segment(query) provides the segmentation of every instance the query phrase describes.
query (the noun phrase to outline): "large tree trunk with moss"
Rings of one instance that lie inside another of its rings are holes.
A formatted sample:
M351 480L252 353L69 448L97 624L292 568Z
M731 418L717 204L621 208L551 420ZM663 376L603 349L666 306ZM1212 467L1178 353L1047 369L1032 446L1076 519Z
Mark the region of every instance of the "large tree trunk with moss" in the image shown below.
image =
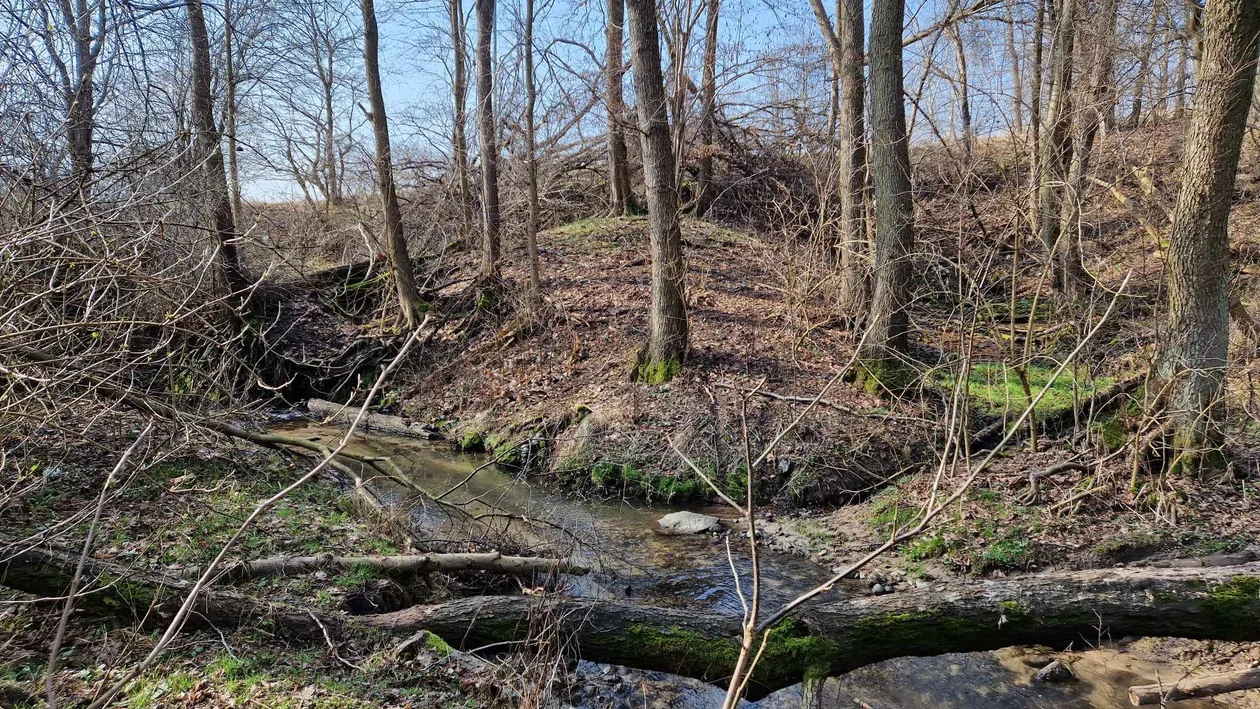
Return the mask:
M1228 218L1242 142L1255 81L1260 14L1260 4L1249 0L1213 0L1205 10L1203 47L1195 105L1181 169L1182 180L1167 251L1168 322L1158 372L1169 385L1169 411L1174 420L1173 465L1194 468L1218 442L1214 422L1219 413L1227 363L1229 331L1229 273Z
M805 605L795 616L772 629L750 691L758 695L799 682L805 677L841 673L892 657L986 650L1021 644L1065 645L1097 641L1100 624L1109 636L1146 635L1231 640L1260 640L1260 562L1234 566L1106 569L944 583L918 590ZM198 602L193 618L220 627L266 624L286 637L323 646L327 638L370 637L382 630L405 634L425 629L462 648L486 647L527 639L541 617L547 617L584 659L676 673L717 682L728 676L737 656L740 618L686 608L660 608L609 600L515 596L475 597L377 615L352 618L255 600L236 591L212 588ZM85 569L86 586L75 606L97 614L130 618L168 619L192 582L107 562L89 559ZM7 562L0 567L0 584L41 597L58 597L68 588L79 554L36 548L6 553Z
M837 674L893 657L987 650L1022 644L1065 645L1097 641L1100 622L1110 636L1147 635L1244 640L1260 640L1260 564L1231 567L1150 569L1144 568L1111 569L940 584L930 589L833 601L804 607L798 615L773 629L753 681L759 694L798 682L806 675ZM561 632L572 639L584 659L659 670L720 682L728 675L736 657L740 619L683 608L653 608L612 601L507 597L480 597L364 618L364 623L397 631L429 630L456 644L469 648L525 638L532 618L547 613L562 624Z
M361 0L361 9L364 26L364 65L370 109L370 121L375 143L377 182L385 219L385 242L399 304L408 328L415 328L422 308L422 302L416 285L413 268L403 231L401 211L392 172L391 145L379 67L378 28L373 0Z
M901 358L908 344L907 290L910 272L909 255L914 242L913 203L904 102L902 42L904 15L904 0L875 3L871 20L870 57L872 136L871 152L874 184L876 229L874 289L867 331L861 354L862 364L873 380L896 389L902 383L896 373L904 370Z
M634 373L637 380L653 383L665 382L676 374L686 355L688 343L688 319L685 296L685 271L678 211L679 200L661 64L656 6L653 0L628 0L627 4L637 109L643 156L651 246L651 305L648 342L638 359Z

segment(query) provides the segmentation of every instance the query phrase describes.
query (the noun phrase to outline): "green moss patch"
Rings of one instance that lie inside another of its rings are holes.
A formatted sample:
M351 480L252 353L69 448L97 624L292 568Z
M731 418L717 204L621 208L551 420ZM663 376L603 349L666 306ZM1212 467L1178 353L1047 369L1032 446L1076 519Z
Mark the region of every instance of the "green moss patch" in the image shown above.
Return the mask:
M765 645L753 674L753 681L764 686L781 687L804 681L816 681L829 675L841 660L840 648L834 641L810 634L803 624L795 619L787 619L770 629L763 637ZM667 658L675 672L716 679L729 675L738 658L739 650L733 639L717 638L678 628L664 630L645 624L632 624L628 630L628 640L641 656Z
M990 415L1018 415L1027 407L1029 399L1018 371L1004 362L973 363L968 379L967 385L973 407L980 413ZM1070 410L1098 392L1114 385L1114 379L1103 377L1092 379L1083 375L1075 375L1068 369L1057 377L1034 409L1038 418ZM1033 399L1050 382L1057 366L1033 364L1027 368L1028 387ZM941 386L952 391L957 374L946 374L937 377Z

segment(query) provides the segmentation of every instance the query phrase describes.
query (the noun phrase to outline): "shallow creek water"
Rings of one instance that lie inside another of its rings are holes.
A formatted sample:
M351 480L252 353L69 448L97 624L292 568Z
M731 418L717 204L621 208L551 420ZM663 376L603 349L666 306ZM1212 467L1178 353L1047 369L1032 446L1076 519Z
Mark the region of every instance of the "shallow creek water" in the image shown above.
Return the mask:
M355 437L348 448L361 454L388 455L421 487L435 496L459 486L444 498L476 516L504 512L538 521L528 525L494 516L481 520L491 532L540 548L563 549L596 568L598 572L572 580L567 593L584 596L628 598L649 604L681 606L733 614L742 613L733 567L746 594L750 583L750 563L737 535L663 536L655 531L657 518L682 509L730 518L731 509L711 506L655 504L578 498L488 465L471 476L486 457L452 453L445 444L366 433ZM1010 648L998 651L895 659L869 666L827 681L816 706L885 709L924 707L1078 709L1117 709L1126 706L1126 687L1181 676L1169 664L1143 660L1111 648L1073 654L1077 680L1057 685L1032 681L1035 670L1022 660L1030 651ZM575 707L719 707L723 692L710 684L664 674L584 663L579 666L580 695L570 698ZM800 557L765 550L760 552L764 606L774 608L828 578L829 571ZM416 501L411 512L418 537L434 541L466 539L471 529L443 507ZM331 443L340 439L344 429L331 425L286 424L286 433ZM761 709L804 707L799 686L770 695L757 705ZM860 581L833 590L830 598L863 591ZM406 496L401 491L382 486L386 498L397 503ZM1206 701L1177 703L1183 709L1217 706Z
M489 465L468 478L486 459L482 456L451 453L448 445L368 433L354 438L350 446L354 452L389 456L423 489L436 496L467 480L444 499L475 515L507 513L538 521L532 526L494 516L481 520L495 533L505 533L524 545L539 544L572 551L573 556L597 568L596 574L572 579L568 593L585 596L631 598L658 605L676 605L734 614L743 612L732 570L732 560L745 594L750 591L750 562L738 535L731 535L729 558L725 535L665 536L655 532L657 519L666 514L683 509L732 518L731 508L576 498ZM760 551L763 605L775 607L828 579L828 570L798 556ZM469 531L449 512L436 505L416 503L412 513L421 538L455 539ZM343 430L334 426L304 425L285 427L286 433L329 442L338 440Z

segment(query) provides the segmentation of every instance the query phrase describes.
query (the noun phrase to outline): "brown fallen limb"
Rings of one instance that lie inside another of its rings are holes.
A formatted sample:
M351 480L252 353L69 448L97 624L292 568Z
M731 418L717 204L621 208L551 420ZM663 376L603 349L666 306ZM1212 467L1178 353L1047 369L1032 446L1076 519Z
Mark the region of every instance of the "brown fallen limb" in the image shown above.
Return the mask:
M1030 471L1028 476L1029 482L1029 489L1021 496L1021 500L1030 504L1036 501L1039 491L1040 479L1066 471L1090 472L1090 466L1078 461L1064 461L1040 470Z
M537 557L505 556L497 552L481 553L437 553L390 556L349 556L339 557L328 554L316 556L278 557L236 564L224 570L223 579L238 580L277 576L295 576L322 570L348 570L354 568L366 568L387 575L409 575L441 571L449 572L474 570L505 574L526 575L537 573L552 573L583 576L591 571L589 567L564 559ZM200 569L191 568L183 571L184 578L200 576Z
M986 650L1021 644L1065 645L1078 641L1096 642L1100 632L1114 637L1147 635L1229 640L1260 640L1260 562L1228 567L1103 569L945 583L912 591L815 603L800 607L794 617L774 626L751 691L758 694L799 682L806 671L840 673L892 657ZM286 637L322 646L330 639L370 638L381 630L408 634L427 629L458 648L507 647L530 636L531 622L545 613L584 659L670 672L715 681L728 676L738 655L739 618L688 608L660 608L610 600L521 596L486 596L356 618L267 603L229 589L209 589L198 601L194 620L221 627L265 624ZM161 616L176 609L191 583L182 579L92 559L84 571L90 582L75 607L98 613L126 617ZM69 585L79 554L42 548L15 552L0 568L0 584L45 597L58 597Z
M430 440L440 438L439 433L431 426L415 422L410 422L400 417L372 412L365 412L360 422L360 427L392 435L426 439ZM358 415L358 407L339 404L320 399L310 399L307 403L307 408L311 414L329 421L338 421L348 423Z
M1129 700L1134 706L1151 705L1161 705L1166 702L1197 698L1209 697L1231 692L1260 688L1260 667L1246 670L1181 680L1173 684L1155 684L1130 687L1128 692Z

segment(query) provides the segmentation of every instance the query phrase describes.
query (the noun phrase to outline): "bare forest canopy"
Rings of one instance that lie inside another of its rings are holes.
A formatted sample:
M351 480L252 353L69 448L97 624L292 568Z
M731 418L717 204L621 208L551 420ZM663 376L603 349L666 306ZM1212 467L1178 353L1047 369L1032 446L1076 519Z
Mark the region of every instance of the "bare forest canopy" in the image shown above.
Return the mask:
M505 669L456 652L474 638L513 658L513 696L551 696L567 651L648 669L673 669L727 688L723 704L913 651L939 653L1083 638L1096 623L1089 602L1135 633L1255 641L1255 478L1260 475L1256 279L1260 271L1260 4L1251 0L357 0L0 0L0 587L0 692L101 706L143 690L177 654L182 632L277 630L246 645L265 654L284 636L328 651L319 661L382 687L383 629L436 632L424 645L480 679L437 686L483 699L502 690ZM574 495L724 506L699 526L724 532L741 616L717 617L642 603L593 549L599 523L586 530L504 502L530 478ZM452 487L436 490L387 443L407 437L487 457ZM772 547L812 557L822 580L777 606L763 593L761 560ZM1065 570L1032 577L1040 565L1080 567L1237 551L1226 571ZM100 615L136 620L139 639L99 663L78 653ZM1149 535L1141 555L1100 548L1074 521L1088 518L1103 532ZM835 589L884 563L906 567L865 587L881 601L839 598ZM904 570L930 563L954 577L936 588L907 589ZM283 426L294 412L348 428L333 438ZM1200 680L1189 694L1254 686L1247 674ZM459 497L490 469L514 476L470 501ZM579 610L616 631L617 645L565 614ZM691 637L721 660L675 657ZM2 664L8 646L25 648L21 667ZM985 589L989 600L950 596L956 588Z

